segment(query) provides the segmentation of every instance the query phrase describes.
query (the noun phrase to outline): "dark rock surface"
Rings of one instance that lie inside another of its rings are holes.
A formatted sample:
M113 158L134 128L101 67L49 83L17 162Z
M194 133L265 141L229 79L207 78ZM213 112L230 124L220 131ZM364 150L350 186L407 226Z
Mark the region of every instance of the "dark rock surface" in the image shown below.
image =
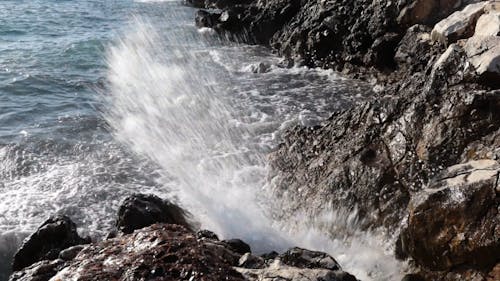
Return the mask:
M251 252L251 250L250 246L243 241L239 239L231 239L227 240L223 240L222 243L226 244L235 252L243 255L243 254Z
M427 187L413 196L410 206L408 222L408 227L402 231L402 249L416 261L430 269L439 270L448 270L463 264L467 264L471 266L482 266L490 268L498 262L500 250L500 213L498 209L498 203L497 192L500 191L498 181L500 174L500 166L495 160L480 160L454 166L447 169L441 174Z
M253 256L249 253L242 256L226 243L203 237L197 238L196 234L180 225L155 224L125 235L85 246L74 258L67 260L41 261L13 274L10 281L45 281L50 279L55 280L103 280L199 280L214 281L229 280L233 281L242 280L265 280L270 281L293 280L328 281L356 281L353 276L343 271L333 258L324 253L309 251L304 249L294 248L281 255L266 260L260 257Z
M192 227L188 221L187 214L185 211L176 205L166 200L164 200L154 195L146 194L133 194L125 199L118 211L118 217L116 222L116 226L118 230L126 234L131 233L135 230L157 223L168 223L181 225L189 229Z
M43 260L53 260L57 259L61 251L69 247L82 244L87 244L91 242L89 238L83 238L78 235L77 228L74 222L69 217L58 215L50 218L41 225L37 230L37 231L27 238L14 256L13 265L13 270L16 271L31 265L36 262Z
M500 279L495 264L499 262L498 229L499 192L490 186L466 185L459 188L443 187L428 204L413 205L423 192L443 180L442 175L457 165L474 160L500 162L500 98L499 81L500 38L495 25L487 35L475 25L479 17L494 18L500 9L497 2L470 4L482 1L442 0L379 1L309 0L267 0L224 8L222 14L227 13L232 23L225 25L219 18L210 26L219 32L232 34L247 42L267 45L290 61L309 66L331 68L351 77L373 81L374 99L334 113L323 125L315 127L296 127L286 131L279 149L270 155L275 196L288 203L277 207L277 215L283 218L305 211L312 217L326 206L342 207L357 211L359 221L366 228L377 228L382 226L390 232L398 232L403 225L404 230L399 240L397 253L400 258L410 257L418 274L406 277L428 280L479 280ZM463 191L463 200L454 205L447 201L458 189Z

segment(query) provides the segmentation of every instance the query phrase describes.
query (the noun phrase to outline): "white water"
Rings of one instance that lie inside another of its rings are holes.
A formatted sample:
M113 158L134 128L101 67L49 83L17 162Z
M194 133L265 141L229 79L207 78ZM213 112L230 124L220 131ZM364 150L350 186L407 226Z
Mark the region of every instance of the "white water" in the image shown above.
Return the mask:
M243 59L249 51L242 46L220 46L210 47L205 40L197 46L186 43L201 40L195 36L214 36L207 32L200 35L182 35L174 33L162 33L146 22L136 19L132 23L134 31L110 48L108 59L111 90L107 97L109 105L106 117L118 139L139 154L147 157L159 165L165 175L164 188L155 191L158 195L175 199L193 214L195 221L226 238L237 237L249 242L255 251L283 250L290 245L325 251L336 257L344 269L354 274L361 280L399 280L402 265L397 262L384 243L383 235L360 231L354 214L329 206L315 219L298 215L294 221L274 221L266 215L273 207L273 199L266 188L266 155L279 141L279 131L296 122L307 124L324 115L331 103L330 97L321 92L325 85L334 90L344 81L331 72L295 68L290 70L272 66L270 74L245 74L257 62ZM279 60L267 54L261 57L272 64ZM328 81L318 85L307 79L320 80L326 76ZM286 75L307 78L302 81L290 79ZM342 230L341 235L333 236L331 230ZM355 95L355 88L351 87L349 95ZM258 83L265 80L264 87Z

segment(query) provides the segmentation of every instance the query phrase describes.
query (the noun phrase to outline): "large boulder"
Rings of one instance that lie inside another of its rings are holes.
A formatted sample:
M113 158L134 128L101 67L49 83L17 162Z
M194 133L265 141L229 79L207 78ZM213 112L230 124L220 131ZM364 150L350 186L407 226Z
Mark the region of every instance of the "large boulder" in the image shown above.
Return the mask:
M433 24L443 18L447 16L456 10L463 4L463 0L442 0L438 1L434 0L411 0L407 5L402 8L400 13L398 16L398 23L409 26L415 24Z
M212 240L198 240L194 233L179 225L172 225L156 224L139 230L131 234L103 241L84 248L75 258L68 262L65 267L56 273L52 280L104 280L205 280L210 281L231 280L244 280L241 275L231 267L238 259L232 258L233 253L222 245ZM226 259L229 254L231 259Z
M91 243L90 238L83 238L78 235L77 228L74 222L69 217L60 215L49 218L37 229L37 231L27 238L14 256L13 265L13 271L19 270L41 260L54 260L58 258L59 253L63 250L72 246Z
M431 38L435 41L439 41L445 43L453 43L460 39L471 37L474 33L476 23L478 19L485 11L485 8L489 2L485 1L466 6L463 10L455 12L435 25L433 31L432 29Z
M498 262L498 253L500 253L500 224L499 201L497 195L500 191L498 180L500 173L500 165L495 160L481 160L453 166L447 169L428 186L413 197L409 207L409 215L406 228L402 231L401 238L403 251L413 258L417 263L433 270L449 270L454 267L464 264L472 266L489 268Z
M189 229L193 228L188 221L188 214L182 209L176 205L166 200L164 200L154 195L146 194L133 194L125 199L119 209L116 224L117 229L121 232L126 234L131 233L135 230L157 223L165 223L181 225Z
M464 49L471 63L483 82L494 87L500 87L500 36L475 36L468 39L464 45Z

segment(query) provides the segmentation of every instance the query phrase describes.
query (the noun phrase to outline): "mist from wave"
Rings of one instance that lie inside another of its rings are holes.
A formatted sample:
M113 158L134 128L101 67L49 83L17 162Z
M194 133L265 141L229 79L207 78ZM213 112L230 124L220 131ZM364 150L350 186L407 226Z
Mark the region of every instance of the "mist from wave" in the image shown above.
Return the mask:
M160 166L170 181L163 183L169 192L163 196L172 198L192 213L201 226L215 231L225 238L239 237L249 242L256 252L284 249L291 246L300 246L328 252L339 259L344 268L364 280L390 280L400 277L401 266L387 249L382 234L371 233L360 230L355 214L342 211L342 207L326 206L319 218L314 219L305 215L289 221L274 221L270 215L274 200L266 182L267 171L266 156L280 142L280 132L293 124L316 125L333 110L353 104L352 96L361 99L366 88L339 77L334 73L316 69L297 68L287 69L279 67L279 59L257 47L221 45L220 39L205 32L188 34L172 32L162 33L144 19L134 18L130 31L118 43L111 47L108 55L110 90L107 99L109 106L106 117L117 139ZM254 73L254 68L263 62L269 65L267 73ZM197 40L204 43L195 46L185 43ZM339 223L347 232L339 232ZM233 59L245 55L245 59Z

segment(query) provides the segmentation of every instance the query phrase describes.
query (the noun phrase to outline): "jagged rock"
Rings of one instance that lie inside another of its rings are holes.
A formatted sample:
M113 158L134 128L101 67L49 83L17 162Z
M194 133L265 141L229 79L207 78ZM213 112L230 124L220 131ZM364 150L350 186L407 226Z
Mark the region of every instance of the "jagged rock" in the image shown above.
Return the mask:
M494 265L497 261L500 250L500 223L499 202L497 198L498 179L500 172L500 165L495 160L481 160L453 166L447 169L426 188L414 196L409 206L410 210L407 227L401 234L402 248L418 263L433 270L447 270L464 263L480 267L486 267Z
M358 281L355 277L341 270L333 270L318 268L300 268L288 266L281 263L278 258L267 267L262 269L256 269L236 268L236 270L242 274L247 280L253 281L279 281L283 280L306 281Z
M242 276L232 268L232 261L225 260L223 251L228 251L222 246L213 246L211 240L197 240L195 234L180 225L160 225L157 224L138 230L131 234L107 240L85 247L81 252L53 277L53 280L73 280L77 278L81 281L90 280L100 280L104 281L119 280L205 280L209 281L232 280L244 280Z
M15 272L10 276L9 281L46 281L51 280L52 277L57 274L57 272L66 266L65 262L60 259L50 261L48 260L39 261L29 266L24 268L20 271Z
M218 241L219 239L217 235L213 232L208 230L201 230L196 233L197 238L200 239L204 238Z
M408 68L408 71L414 72L421 71L425 68L427 63L435 52L431 44L430 35L430 28L422 25L414 25L407 30L406 33L399 43L395 54L394 59L401 67Z
M500 12L491 12L493 13L484 14L479 18L476 25L475 30L474 36L500 36Z
M239 259L238 266L239 267L251 269L255 269L262 268L265 266L265 262L264 258L252 255L251 253L246 253Z
M484 83L496 87L500 87L500 36L475 36L468 39L464 45L464 49L471 63L475 68L477 73L481 78Z
M411 0L407 5L403 7L398 17L398 23L408 26L415 24L422 24L431 25L446 17L453 12L460 8L462 5L473 2L479 2L477 1L447 0L442 0L438 1L432 0Z
M284 253L278 256L280 260L283 264L287 265L300 268L319 268L333 270L337 270L341 269L340 266L334 258L327 254L322 252L313 251L295 247L290 249Z
M61 251L69 247L77 245L90 243L90 238L83 238L78 235L77 228L74 222L67 216L57 215L46 220L37 230L37 231L27 238L16 253L13 262L13 271L17 271L34 263L43 260L52 260L56 259Z
M179 207L168 201L162 199L154 195L138 194L133 194L125 199L119 209L116 224L118 230L126 234L131 233L135 230L157 223L168 223L181 225L191 230L191 226L187 219L187 213Z
M480 3L471 4L467 6L462 10L454 13L445 19L436 24L431 33L432 40L447 43L453 43L460 39L471 37L474 33L475 26L478 19L485 11L485 8L488 2L478 2Z
M243 241L239 239L230 239L228 240L223 240L222 243L226 244L237 253L242 254L243 254L250 252L251 254L251 250L250 246Z

